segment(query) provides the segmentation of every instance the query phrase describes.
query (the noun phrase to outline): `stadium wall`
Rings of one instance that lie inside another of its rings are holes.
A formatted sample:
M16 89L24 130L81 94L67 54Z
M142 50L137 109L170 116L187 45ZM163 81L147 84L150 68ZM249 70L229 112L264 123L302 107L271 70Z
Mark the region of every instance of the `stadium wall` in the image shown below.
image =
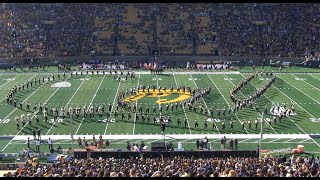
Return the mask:
M224 151L147 151L143 152L145 158L149 158L162 157L160 156L167 157L181 156L188 157L193 157L197 158L204 157L208 158L215 157L231 157L229 156L236 157L258 157L259 154L255 151L233 151L228 150ZM113 157L118 158L123 158L140 157L140 152L120 151L92 151L90 155L93 158L98 158L100 157L105 158L109 158ZM89 153L85 150L75 150L74 153L74 157L77 158L87 158Z
M133 62L137 62L141 63L146 62L151 58L147 56L98 56L93 58L92 56L73 56L71 57L34 57L16 58L0 59L0 64L10 64L17 63L21 64L28 65L31 59L37 59L42 63L46 65L53 65L59 63L78 64L76 63L88 62L94 59L99 60L103 62L113 62L116 60L120 61ZM293 64L297 63L301 63L306 59L300 58L288 57L247 57L239 56L241 57L235 56L161 56L160 58L161 62L174 62L178 64L184 64L187 62L191 62L210 63L211 61L216 62L220 62L220 60L235 62L239 61L240 63L246 61L248 62L252 60L256 65L261 65L263 59L266 59L266 63L268 64L270 59L275 61L286 62L290 62Z

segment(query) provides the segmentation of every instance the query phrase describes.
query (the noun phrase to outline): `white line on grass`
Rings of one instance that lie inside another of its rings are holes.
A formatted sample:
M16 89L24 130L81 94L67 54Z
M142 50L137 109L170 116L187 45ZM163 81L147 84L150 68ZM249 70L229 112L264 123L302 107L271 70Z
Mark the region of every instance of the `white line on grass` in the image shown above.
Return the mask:
M302 143L311 139L306 139L304 140L303 140L297 143Z
M271 85L274 87L280 92L283 94L292 101L296 103L294 104L296 104L306 112L314 118L315 118L312 114L307 111L301 106L292 99L287 95L276 87L277 86ZM288 116L288 119L298 127L303 133L308 134L299 126ZM291 86L297 89L296 87L290 84L286 81L284 79L280 78L281 79ZM315 143L320 147L320 144L316 142L316 141L312 139L314 142Z
M263 96L269 100L273 105L275 105L269 98L264 95ZM276 130L271 126L269 127L277 134L278 134ZM254 85L252 85L254 84L250 82L250 83L254 88L258 90L258 88ZM245 78L246 77L242 74L240 74L241 76ZM263 115L259 112L258 112L261 117ZM265 119L266 118L262 119L267 123ZM241 92L240 90L241 94L244 94Z
M44 85L49 81L47 81L42 84L34 91L21 103L24 103L26 101L36 92ZM9 143L1 150L3 151L8 147L11 142L12 142L13 138L9 141ZM25 126L27 126L28 123L26 123L24 127L23 126L15 136L19 135L19 134ZM8 116L3 119L6 119L14 112L19 108L15 108ZM32 80L36 75L31 78Z
M101 86L104 79L105 79L106 75L107 74L105 74L102 79L97 89L96 90L95 94L94 94L90 103L88 107L90 107L92 103L93 102L95 97L96 97L97 93ZM77 134L83 122L84 118L83 117L75 133L73 134Z
M6 81L8 82L6 82L0 86L0 88L10 82L13 82L9 80ZM18 77L20 74L16 76L15 75L14 79Z
M206 103L207 102L205 102L203 97L201 97L202 101L203 101L205 106L206 106L206 107L209 112L209 109ZM191 77L197 89L198 89L198 87L192 75L190 74ZM217 125L216 125L215 121L213 121L216 126L216 128L219 134L220 134L220 132Z
M276 141L281 139L282 138L279 138L269 141L269 143Z
M319 78L309 73L308 74L308 75L313 77L318 80L320 80Z
M111 118L112 111L117 98L117 96L121 82L120 80L118 86L116 93L115 98L114 96L114 101L111 108L110 116ZM105 136L106 134L109 122L108 120L107 123L104 134Z
M302 91L293 85L289 83L283 78L279 77L281 76L276 76L278 77L288 84L296 89L301 92L305 95L309 97L309 98L313 100L319 104L320 104L320 102L319 102L313 98L311 97L307 94Z
M221 92L218 88L218 87L214 82L208 74L208 76L209 78L213 84L217 89L226 102L229 107L231 107L229 103ZM235 115L241 125L241 122L238 116L237 115L236 113ZM244 128L247 133L248 135L249 133L246 128ZM224 75L227 77L225 73ZM233 84L230 80L229 81Z
M182 105L185 116L185 118L189 119L188 118L186 114L186 112L184 106L183 107ZM178 85L175 77L175 74L173 74L173 75L175 82L175 83L178 89ZM192 134L189 124L189 123L188 121L188 126L190 133L191 134ZM180 96L180 93L179 94Z
M10 82L11 82L13 81L9 81L5 82L2 86L1 84L0 88L6 84ZM7 97L3 98L0 102L3 102L6 98ZM18 74L18 75L13 78L15 78L19 76L21 74ZM34 77L34 76L33 75L33 77Z
M136 118L136 114L138 113L135 112L134 122L133 127L133 136L135 131ZM140 82L140 75L139 73L138 85L139 87ZM138 106L138 102L137 104L138 100L136 100L136 107ZM141 88L139 88L139 89L140 89ZM139 92L138 91L138 93L139 93Z
M74 93L65 106L66 107L67 107L75 95L79 90L81 86L82 86L85 81L84 79L81 84L80 84L78 88ZM48 135L52 128L53 128L57 121L55 121L50 128L46 134L47 135ZM86 79L88 75L84 78Z
M316 87L305 81L302 82L306 83L319 91L320 91L320 89L319 89ZM298 77L292 74L291 75L293 76L297 78L298 78Z
M246 141L250 140L252 138L249 138L239 141L239 143L244 143Z
M54 92L44 103L45 105L53 96L61 87L58 87ZM26 125L22 127L16 135L18 135L23 129L24 128L28 125L26 123ZM30 118L32 119L34 119L32 118L36 115L32 114L34 115ZM71 77L70 75L65 81Z
M22 103L25 103L39 88L40 90L40 87L44 85L46 82L44 83L40 86L27 97ZM19 108L17 107L10 113L9 112L9 116L8 114L5 118L2 119L6 119ZM33 76L33 77L29 79L29 80L33 79L36 75Z

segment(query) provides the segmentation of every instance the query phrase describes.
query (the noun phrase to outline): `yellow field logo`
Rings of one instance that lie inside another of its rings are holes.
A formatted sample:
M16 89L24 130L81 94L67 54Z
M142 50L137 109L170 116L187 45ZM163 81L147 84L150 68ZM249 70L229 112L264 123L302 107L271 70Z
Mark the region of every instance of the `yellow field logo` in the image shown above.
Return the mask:
M146 96L155 98L168 96L172 94L179 94L180 96L176 98L171 100L165 99L160 99L155 102L159 104L164 104L178 102L188 99L192 96L190 93L186 92L179 92L176 90L166 90L168 91L160 90L161 91L157 90L153 91L154 90L150 90L149 93L145 90L143 93L143 90L139 90L136 94L136 95L125 98L124 101L128 103L134 101L136 101L145 97Z

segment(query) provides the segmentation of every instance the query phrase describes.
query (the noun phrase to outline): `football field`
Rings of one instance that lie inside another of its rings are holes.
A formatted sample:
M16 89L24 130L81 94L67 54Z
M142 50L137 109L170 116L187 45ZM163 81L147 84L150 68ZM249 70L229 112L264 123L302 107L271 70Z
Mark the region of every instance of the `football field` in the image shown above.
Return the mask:
M214 148L219 150L221 137L226 136L227 140L233 138L239 139L239 149L255 149L259 142L260 134L260 122L257 129L254 122L257 118L261 118L261 113L267 105L268 113L263 117L273 119L270 109L275 105L288 106L294 101L296 113L284 118L282 122L272 123L270 127L266 122L263 128L264 134L263 149L278 150L290 147L295 149L297 145L304 145L306 152L320 154L320 72L295 72L279 73L275 70L276 80L263 96L257 99L254 106L258 106L260 111L247 107L238 112L229 114L228 108L234 106L228 94L240 81L252 73L247 72L229 71L223 72L169 71L162 75L154 75L147 71L137 71L134 79L115 81L109 73L74 75L67 73L65 78L57 78L53 81L47 81L17 93L16 97L25 103L29 101L31 105L29 111L24 104L22 109L6 103L6 93L16 85L48 75L44 72L22 72L14 73L4 72L0 74L0 151L7 152L14 152L26 147L25 142L28 136L33 140L32 129L41 128L42 140L53 139L55 145L60 145L64 148L71 147L70 133L74 134L74 139L86 137L90 142L94 133L97 139L100 134L111 142L111 147L126 148L126 141L138 143L145 142L149 147L152 142L165 140L173 142L175 148L177 142L183 142L188 149L195 149L195 139L203 139L206 135L214 144ZM59 111L62 106L71 107L83 107L84 104L88 105L105 104L105 109L109 109L107 104L112 103L112 113L116 108L116 97L122 92L139 85L167 86L167 92L143 94L134 98L128 103L143 107L144 112L147 106L150 108L150 121L140 119L136 122L135 113L131 113L132 119L128 120L126 112L123 121L120 114L117 119L111 114L111 121L107 121L106 112L101 118L96 114L91 118L84 118L82 114L79 118L73 118L73 125L69 118L59 118L56 122L49 112L49 121L45 123L43 114L39 112L40 124L36 123L32 109L34 104L45 103L50 107L55 106ZM211 93L198 101L197 105L208 109L213 108L214 112L213 117L200 113L199 109L195 112L186 108L179 107L166 111L167 102L174 103L190 97L175 91L179 86L185 86L193 89L211 87ZM240 100L250 95L265 85L270 76L259 75L241 89L236 95ZM164 137L161 133L159 123L153 121L153 117L159 118L159 104L163 107L163 116L172 116L172 123L166 125ZM16 129L15 117L32 113L32 125L27 124L23 127ZM251 128L246 124L243 130L241 122L251 120ZM227 109L225 114L218 115L218 109ZM234 128L230 129L229 121L234 121ZM157 114L151 112L154 105L157 109ZM176 120L178 116L182 122L179 126ZM187 126L183 123L186 117L188 122ZM200 126L195 127L196 118ZM168 90L171 86L175 89L172 92ZM47 145L42 150L48 152ZM222 121L225 121L225 128L222 127ZM206 120L208 127L203 126ZM212 124L216 124L216 128L212 128Z

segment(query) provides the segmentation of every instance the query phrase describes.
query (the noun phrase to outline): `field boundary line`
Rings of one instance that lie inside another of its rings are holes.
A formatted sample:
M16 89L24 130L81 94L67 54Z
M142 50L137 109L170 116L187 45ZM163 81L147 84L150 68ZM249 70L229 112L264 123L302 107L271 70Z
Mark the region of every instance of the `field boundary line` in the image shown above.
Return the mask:
M171 138L184 140L185 139L203 139L204 136L207 136L208 139L221 139L221 136L226 136L227 139L235 139L233 138L240 139L260 139L260 134L191 134L193 135L187 134L170 134ZM162 140L160 139L164 136L160 134L143 135L145 134L137 135L114 135L110 134L112 135L108 135L108 141L109 139L120 140L139 140L143 139L146 140L151 139L149 140L157 139ZM309 135L305 134L264 134L264 139L273 139L278 138L285 139L289 139L293 137L296 139L301 139L303 140L308 139L312 139ZM70 140L70 135L44 135L43 134L42 139L48 139L49 137L55 140ZM26 140L28 136L29 137L32 138L32 135L18 135L13 138L13 140ZM93 134L89 134L87 135L74 135L74 139L77 139L79 137L86 137L86 139L92 139Z

